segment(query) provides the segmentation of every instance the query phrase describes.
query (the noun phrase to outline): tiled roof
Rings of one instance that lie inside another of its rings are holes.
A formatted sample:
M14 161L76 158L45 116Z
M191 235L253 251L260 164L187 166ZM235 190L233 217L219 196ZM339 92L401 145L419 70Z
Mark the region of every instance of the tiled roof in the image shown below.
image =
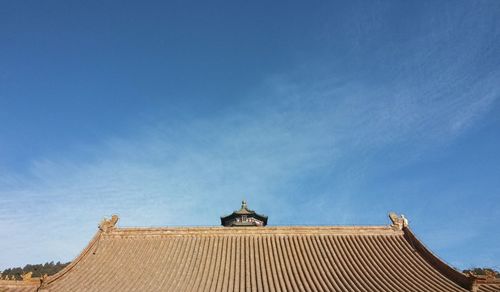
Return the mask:
M487 292L500 291L500 279L496 278L496 274L492 273L491 273L484 275L479 275L468 273L470 278L473 280L474 284L473 286L477 287L477 290L473 290L473 291L482 292Z
M478 292L496 292L500 291L500 283L496 283L498 284L482 284L478 286Z
M460 279L454 279L424 255L408 235L409 229L400 230L384 226L378 227L276 227L238 228L210 227L188 228L113 228L105 232L100 230L89 245L75 261L59 273L49 278L40 291L278 291L470 291L461 286ZM468 278L455 271L458 277Z
M483 292L500 291L500 281L483 276L465 275L453 269L430 252L412 233L405 218L391 214L392 226L312 227L230 227L154 228L116 228L117 216L102 221L96 234L89 244L73 262L57 274L42 279L25 277L24 281L0 280L0 292L11 292L106 291L359 291L472 291Z
M36 292L38 287L40 286L38 281L27 281L5 280L1 280L0 278L0 292Z

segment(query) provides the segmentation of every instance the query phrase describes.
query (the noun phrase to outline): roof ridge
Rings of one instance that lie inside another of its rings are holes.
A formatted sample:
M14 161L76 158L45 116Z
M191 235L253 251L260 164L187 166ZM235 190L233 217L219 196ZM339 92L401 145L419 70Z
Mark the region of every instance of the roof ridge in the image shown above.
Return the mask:
M171 236L189 235L212 236L230 236L234 235L238 236L265 235L403 235L403 231L395 229L390 226L283 226L277 227L273 226L271 227L260 227L256 228L240 227L234 227L230 228L222 227L126 227L114 228L103 235L106 237L123 236Z
M294 228L303 229L387 229L396 230L390 225L273 225L260 228L260 230L277 229L290 229ZM195 226L197 225L189 226L180 225L182 226L128 226L114 227L113 231L117 230L130 229L214 229L227 230L229 229L222 226L216 225L209 225L205 226L203 225ZM249 229L244 227L235 227L231 229Z

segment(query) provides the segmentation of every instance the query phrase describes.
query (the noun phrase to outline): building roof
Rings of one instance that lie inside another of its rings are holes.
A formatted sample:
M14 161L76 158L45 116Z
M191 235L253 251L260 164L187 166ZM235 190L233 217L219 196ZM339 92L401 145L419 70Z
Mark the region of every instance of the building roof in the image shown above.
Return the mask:
M241 208L228 215L221 217L221 225L228 227L238 226L245 227L257 226L260 227L267 225L268 217L264 215L259 214L254 211L249 209L246 200L242 200Z
M500 283L486 283L478 285L478 292L496 292L500 291Z
M103 221L98 231L89 244L75 260L60 272L44 280L39 290L48 292L65 291L470 291L474 288L480 291L499 291L498 282L486 285L474 286L474 279L456 271L435 257L413 234L404 221L394 221L390 226L297 226L289 227L281 226L256 228L236 227L116 228L117 216L114 221ZM0 284L0 291L23 291L19 290L3 290Z
M31 282L27 283L23 281L9 280L4 280L0 279L0 292L36 292L40 285L39 281L35 282Z

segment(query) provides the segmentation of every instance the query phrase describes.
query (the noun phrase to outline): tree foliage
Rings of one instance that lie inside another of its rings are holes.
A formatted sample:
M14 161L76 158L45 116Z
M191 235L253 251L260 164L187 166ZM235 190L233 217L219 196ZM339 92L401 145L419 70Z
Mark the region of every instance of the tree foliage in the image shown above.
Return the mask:
M31 265L33 264L28 264L21 268L21 267L8 268L1 272L2 277L8 276L9 280L12 275L18 280L22 280L21 275L26 274L24 273L33 272L32 277L40 277L45 274L52 275L56 273L65 267L70 263L63 263L59 262L55 263L53 262L48 262L44 264L39 264Z
M496 270L492 268L471 268L469 269L463 270L463 273L471 273L477 275L495 275L496 278L500 278L500 273Z

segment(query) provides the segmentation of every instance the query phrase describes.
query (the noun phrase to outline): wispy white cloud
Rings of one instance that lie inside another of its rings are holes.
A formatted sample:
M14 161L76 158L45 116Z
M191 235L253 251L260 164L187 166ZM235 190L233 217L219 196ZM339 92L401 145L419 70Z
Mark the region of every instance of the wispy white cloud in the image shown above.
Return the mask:
M140 126L128 137L111 137L90 150L92 159L85 162L53 157L34 160L28 175L2 175L0 219L9 234L15 234L10 240L2 240L0 247L4 251L15 245L11 253L2 253L0 261L4 266L59 258L67 260L76 254L95 230L95 226L101 217L116 212L122 216L121 225L217 224L217 217L236 208L240 199L247 198L253 208L272 214L271 222L294 222L293 215L302 210L316 213L311 222L352 223L350 183L359 181L371 152L385 151L396 144L409 143L412 151L418 152L454 138L469 127L490 108L498 96L493 85L495 78L484 79L451 98L441 97L427 84L420 90L398 90L397 86L372 87L356 83L322 82L293 85L283 78L272 78L260 92L251 93L265 98L253 98L254 102L234 108L217 117L201 117L180 125L158 121ZM334 199L320 190L309 189L293 182L326 170L343 173L329 183L345 189ZM337 160L359 155L359 159L350 169L341 169ZM325 204L337 210L334 219Z
M0 221L3 234L9 234L0 241L0 256L0 268L57 259L70 260L87 243L102 216L119 213L123 226L165 225L216 225L218 216L237 208L241 198L246 198L252 208L270 215L270 223L359 224L356 204L360 204L371 195L365 191L360 199L360 183L374 171L384 171L373 162L382 155L385 167L396 168L418 159L428 151L452 141L478 124L498 102L500 70L493 69L479 76L470 71L488 44L475 39L475 35L466 35L466 45L443 55L440 45L448 42L446 29L455 25L451 23L442 29L398 45L390 44L372 53L378 64L391 64L380 67L388 72L383 84L363 78L344 77L340 69L319 69L314 65L293 73L270 76L253 92L243 93L245 103L224 110L218 115L205 115L180 122L174 119L150 117L141 122L125 136L108 137L98 142L73 148L74 157L41 157L31 163L31 168L25 173L15 173L5 169L0 171ZM406 62L399 64L391 62L387 49ZM373 206L375 213L390 203ZM295 217L302 212L308 216L304 218ZM457 240L470 240L466 237Z

